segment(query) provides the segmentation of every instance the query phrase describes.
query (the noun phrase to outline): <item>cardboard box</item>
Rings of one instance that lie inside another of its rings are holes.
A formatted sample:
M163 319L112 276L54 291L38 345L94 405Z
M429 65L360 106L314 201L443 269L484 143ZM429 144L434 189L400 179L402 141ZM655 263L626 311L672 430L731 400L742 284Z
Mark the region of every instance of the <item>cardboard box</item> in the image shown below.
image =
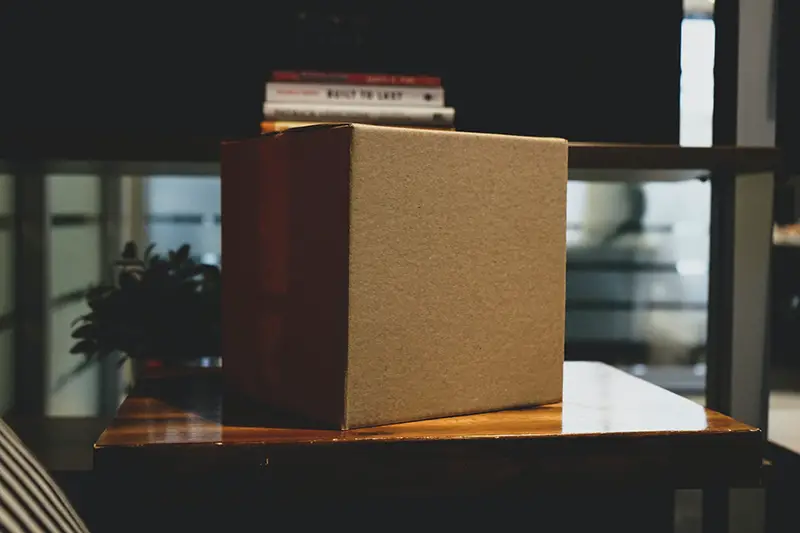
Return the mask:
M345 429L560 401L562 390L565 305L565 213L568 149L565 140L341 124L294 129L243 141L224 143L222 151L223 272L223 370L228 388L264 404L333 427Z

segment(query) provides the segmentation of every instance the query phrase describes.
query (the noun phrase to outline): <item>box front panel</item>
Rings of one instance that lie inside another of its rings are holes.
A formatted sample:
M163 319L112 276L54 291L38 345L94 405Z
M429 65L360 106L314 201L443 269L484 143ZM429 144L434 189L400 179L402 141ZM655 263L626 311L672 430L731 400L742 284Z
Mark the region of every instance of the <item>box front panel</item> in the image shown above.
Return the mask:
M491 410L560 400L563 368L565 272L565 212L567 169L567 144L560 140L357 127L354 133L351 193L349 320L348 426L352 427Z

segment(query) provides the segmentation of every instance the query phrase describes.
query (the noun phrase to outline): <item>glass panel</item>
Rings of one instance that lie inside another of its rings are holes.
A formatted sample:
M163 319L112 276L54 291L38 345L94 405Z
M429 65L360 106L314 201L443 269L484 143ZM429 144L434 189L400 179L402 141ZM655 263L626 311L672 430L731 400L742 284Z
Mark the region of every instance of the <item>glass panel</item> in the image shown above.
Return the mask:
M64 381L68 375L81 361L80 357L68 353L73 343L70 322L88 310L82 300L82 292L89 286L101 282L101 228L99 220L100 207L100 180L98 176L64 174L48 176L46 182L47 203L51 220L51 230L49 236L48 279L51 308L48 327L49 337L49 355L47 359L47 371L49 390L46 405L47 416L93 416L97 414L99 405L99 377L98 368L92 367L81 374Z
M58 298L81 291L101 280L100 243L101 239L100 227L95 221L86 225L63 227L52 226L50 240L50 292L51 298Z
M72 345L71 332L71 322L79 316L88 312L88 306L81 301L52 310L50 317L50 355L47 360L47 368L49 392L46 404L46 416L96 416L98 412L99 386L99 367L95 364L80 374L68 379L69 373L82 361L82 357L68 353Z
M86 214L97 215L100 211L100 198L99 177L94 175L50 175L47 180L47 192L51 213L56 214Z
M700 393L704 392L704 356L706 336L710 202L710 184L700 182L655 182L647 183L570 181L567 190L567 249L566 354L569 359L595 359L621 366L641 376L677 390Z
M221 252L220 210L221 206L219 178L206 176L197 177L187 176L151 176L147 183L147 203L149 210L147 217L147 231L149 240L157 245L156 250L161 253L187 243L191 245L195 258L208 263L218 263Z

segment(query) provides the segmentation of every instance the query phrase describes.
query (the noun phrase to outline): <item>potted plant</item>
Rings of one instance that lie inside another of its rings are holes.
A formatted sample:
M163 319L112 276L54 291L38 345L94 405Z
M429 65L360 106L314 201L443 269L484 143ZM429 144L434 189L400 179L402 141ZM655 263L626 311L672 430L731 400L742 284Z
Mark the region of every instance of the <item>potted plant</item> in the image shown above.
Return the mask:
M87 290L85 297L90 311L73 322L72 336L76 341L70 353L84 355L84 360L75 371L80 371L96 361L119 353L121 362L128 358L137 361L158 361L164 366L186 365L205 357L220 357L220 295L221 274L219 267L197 263L190 258L190 245L184 245L163 257L153 253L154 245L148 246L141 258L136 243L127 242L120 258L115 263L119 270L115 284L94 286Z

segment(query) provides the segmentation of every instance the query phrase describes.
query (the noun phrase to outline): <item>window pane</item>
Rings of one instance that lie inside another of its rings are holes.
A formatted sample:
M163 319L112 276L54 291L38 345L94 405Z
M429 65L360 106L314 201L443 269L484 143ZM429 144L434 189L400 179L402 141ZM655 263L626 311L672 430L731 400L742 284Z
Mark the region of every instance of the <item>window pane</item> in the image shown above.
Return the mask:
M51 298L57 298L84 290L90 286L97 283L101 280L100 248L100 228L97 221L84 225L62 227L56 226L51 227L50 242L50 292Z
M46 183L48 199L52 214L86 214L97 215L100 211L100 196L99 177L94 175L71 175L49 175Z
M72 345L71 332L71 321L90 311L84 302L77 302L53 310L50 315L50 354L46 362L48 378L46 382L49 388L46 405L46 416L97 416L99 409L99 366L93 365L79 375L69 378L70 373L82 360L82 356L68 353Z
M713 71L715 47L715 24L711 18L689 18L682 22L680 132L680 145L685 146L711 146L714 99L714 76Z
M567 280L566 351L568 359L596 359L634 370L644 378L669 375L670 382L658 383L683 392L703 393L704 388L704 355L706 338L710 184L698 182L659 182L647 183L570 181L567 190Z
M81 295L85 289L100 282L101 277L100 178L93 175L60 174L46 176L46 197L50 221L50 232L48 236L48 277L46 281L50 298L50 311L47 330L49 335L46 382L49 387L46 404L47 416L94 416L98 414L99 402L99 376L97 367L92 367L79 375L66 380L72 370L82 362L81 356L68 353L74 341L71 337L71 321L88 311Z
M220 211L221 207L220 182L218 177L166 176L153 176L148 179L147 188L147 203L149 210L147 217L147 231L150 242L156 243L156 252L163 253L169 249L174 249L184 244L190 244L195 259L210 263L218 263L221 250Z

